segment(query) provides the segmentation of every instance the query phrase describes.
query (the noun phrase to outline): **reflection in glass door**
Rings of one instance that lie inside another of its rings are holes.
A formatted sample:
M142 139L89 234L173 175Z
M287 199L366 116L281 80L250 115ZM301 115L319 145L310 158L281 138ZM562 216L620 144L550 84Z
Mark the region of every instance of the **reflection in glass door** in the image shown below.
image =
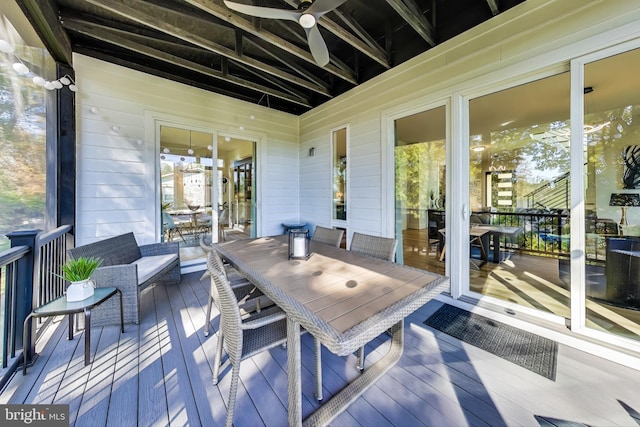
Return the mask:
M162 222L162 240L179 242L181 262L184 267L204 266L204 254L199 244L200 237L204 236L214 242L230 239L255 237L256 171L255 142L222 135L217 136L216 146L217 160L212 160L213 144L213 134L161 125L160 161Z
M396 236L399 242L397 261L407 265L441 274L445 274L446 246L445 248L446 225L445 221L446 195L446 108L443 106L396 120L396 142L394 152L395 172Z
M583 146L585 163L584 198L586 257L586 288L585 297L586 326L590 329L640 341L640 106L640 91L637 76L640 71L640 48L586 64L584 68L584 121Z
M212 187L214 166L211 154L213 134L165 126L160 126L161 146L160 164L161 184L162 235L163 241L178 241L180 248L181 265L188 266L196 260L202 258L203 254L199 246L199 239L201 235L210 233L213 222L212 197Z
M470 181L469 205L471 209L468 228L469 254L469 291L542 313L569 318L570 285L569 262L569 188L570 184L569 115L569 72L469 100L470 145L469 166Z
M219 241L234 239L243 239L256 237L256 198L257 194L256 165L256 142L221 135L218 139L218 151L219 191L217 204L220 221L217 236Z

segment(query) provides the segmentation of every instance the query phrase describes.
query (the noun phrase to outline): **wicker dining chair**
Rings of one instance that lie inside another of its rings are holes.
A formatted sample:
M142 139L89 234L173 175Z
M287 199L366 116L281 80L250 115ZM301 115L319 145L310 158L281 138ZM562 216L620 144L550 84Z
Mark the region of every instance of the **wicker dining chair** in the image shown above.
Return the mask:
M222 355L223 346L226 350L232 369L225 427L231 427L233 423L234 411L237 394L240 367L241 361L261 352L286 343L287 339L287 326L286 313L276 306L270 307L243 319L237 302L237 298L227 279L221 271L211 270L211 277L216 289L221 318L220 325L220 337L216 351L213 374L213 383L218 384ZM315 356L316 360L316 393L322 388L320 355L318 351Z
M210 276L215 273L223 275L225 279L229 283L236 298L237 303L244 313L261 312L263 303L260 298L265 296L254 284L242 277L231 282L227 274L227 270L215 249L207 252L207 271ZM210 291L208 300L204 330L204 335L208 336L210 331L212 308L214 304L220 309L219 303L218 294L213 278L211 278ZM218 340L218 344L221 345L221 339L219 334Z
M390 238L375 236L354 232L352 238L350 246L351 251L364 255L391 261L395 261L395 256L397 244L397 240L394 238Z
M225 273L233 287L238 284L248 283L249 281L239 273L236 269L231 266L227 264L222 263L222 259L220 261L224 267ZM214 244L211 239L211 234L207 233L200 236L199 240L199 244L201 248L204 252L206 257L210 251L214 250ZM201 280L205 279L209 274L208 268L201 276Z
M311 240L331 245L336 247L340 247L344 234L344 230L328 228L320 226L316 226Z
M394 238L390 238L375 236L354 232L350 246L350 250L356 253L389 261L395 261L395 256L397 244L397 240ZM362 347L358 349L357 355L356 368L360 370L364 370L365 348L363 345Z

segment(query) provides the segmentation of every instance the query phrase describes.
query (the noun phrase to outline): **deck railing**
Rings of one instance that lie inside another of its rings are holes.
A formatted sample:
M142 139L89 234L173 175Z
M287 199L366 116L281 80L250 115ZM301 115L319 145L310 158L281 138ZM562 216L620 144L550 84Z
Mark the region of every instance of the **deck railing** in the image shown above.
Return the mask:
M61 266L66 260L67 247L72 244L71 225L66 225L49 232L35 230L14 232L7 235L11 242L11 248L0 254L0 302L2 339L0 353L2 369L0 373L0 391L22 360L23 351L27 351L28 363L32 360L35 348L35 341L47 323L38 323L34 330L29 331L27 343L23 343L23 322L32 309L48 302L64 294L64 281L59 277Z

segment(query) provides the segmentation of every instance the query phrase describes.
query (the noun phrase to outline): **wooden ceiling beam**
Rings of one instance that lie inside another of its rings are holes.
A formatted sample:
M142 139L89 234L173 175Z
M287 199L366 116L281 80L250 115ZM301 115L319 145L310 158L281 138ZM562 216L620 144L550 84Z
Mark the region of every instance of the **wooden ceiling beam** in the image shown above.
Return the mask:
M436 44L433 27L425 17L419 7L414 0L386 0L389 5L426 41L431 46L435 46Z
M54 59L56 61L64 63L68 65L72 65L72 52L71 41L59 21L57 11L53 9L51 0L17 0L17 4L30 22Z
M253 24L253 22L244 18L239 14L233 12L229 9L216 3L214 0L183 0L199 9L227 22L241 30L260 38L281 49L304 60L313 65L318 66L310 52L295 45ZM347 72L328 63L323 69L340 78L353 84L357 84L355 74Z
M133 41L128 38L119 36L112 31L103 27L96 25L68 19L64 23L65 28L85 35L155 59L211 77L231 83L263 93L306 107L312 107L306 98L299 96L295 96L261 85L244 80L222 72L214 70L201 64L178 57L170 53Z
M358 37L347 31L336 22L330 18L328 14L323 16L318 22L318 24L351 46L378 63L387 69L391 68L385 52L379 45L359 24L349 17L346 16L336 8L332 12L336 14L339 18L353 30ZM296 1L292 0L284 0L295 9L298 5Z
M324 81L320 78L309 72L304 68L289 60L278 52L277 50L267 48L262 45L266 42L257 40L250 37L246 37L243 39L250 43L265 54L271 57L275 60L281 63L295 72L309 80L314 82L319 85L325 86L329 90Z
M391 67L386 52L372 36L365 30L361 27L359 23L349 16L336 9L332 12L358 36L372 49L377 53L378 57L382 59L383 62L368 55L370 58L374 59L383 66L388 69ZM366 54L364 50L358 49L362 52Z
M309 82L289 73L250 57L239 54L233 50L213 42L207 38L188 31L183 28L189 28L193 21L193 17L189 17L175 11L163 8L164 18L169 16L179 25L174 25L168 22L168 19L162 19L157 16L159 6L135 0L86 0L87 2L121 16L182 40L186 41L202 48L226 57L274 76L307 89L331 97L326 88Z

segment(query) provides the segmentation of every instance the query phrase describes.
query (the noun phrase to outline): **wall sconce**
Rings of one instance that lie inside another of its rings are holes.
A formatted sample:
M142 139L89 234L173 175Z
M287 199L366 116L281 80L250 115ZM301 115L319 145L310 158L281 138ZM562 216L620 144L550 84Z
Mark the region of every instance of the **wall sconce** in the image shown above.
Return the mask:
M313 157L315 154L315 147L310 147L308 153L309 157Z
M309 230L305 229L289 229L288 250L288 259L308 259L310 254L309 253Z
M626 212L626 207L636 207L640 206L640 193L612 193L610 199L609 206L618 206L622 208L620 225L627 225Z

